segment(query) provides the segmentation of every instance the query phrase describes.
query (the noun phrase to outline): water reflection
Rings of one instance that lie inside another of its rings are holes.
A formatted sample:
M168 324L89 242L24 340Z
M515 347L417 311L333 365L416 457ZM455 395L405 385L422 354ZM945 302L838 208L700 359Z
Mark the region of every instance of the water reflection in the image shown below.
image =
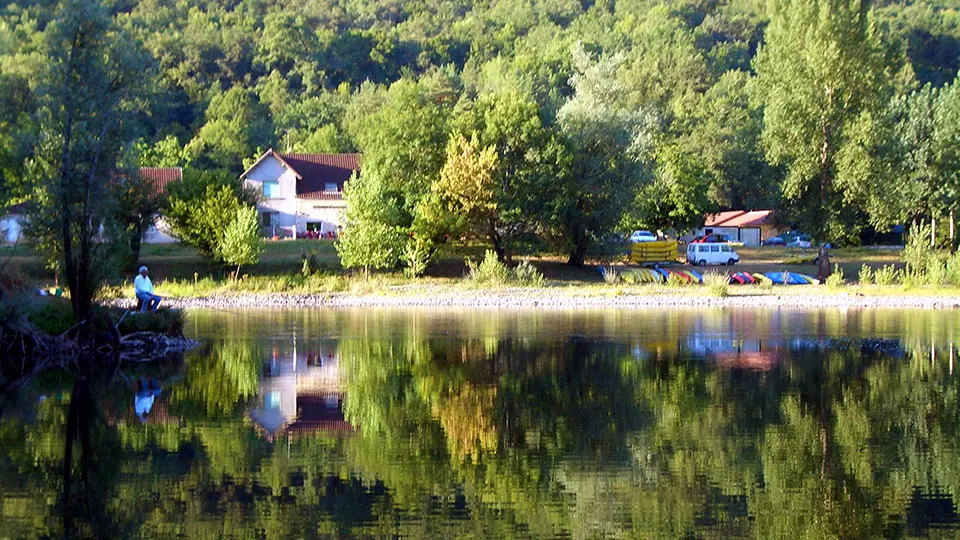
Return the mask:
M294 337L291 343L273 343L268 354L259 388L256 403L250 407L248 413L254 424L267 439L272 440L280 434L294 435L316 432L340 433L353 431L351 425L345 421L343 410L344 386L341 378L339 344L336 340L317 340L300 342Z
M198 313L190 321L194 333L209 343L180 364L124 368L110 386L92 387L85 381L51 373L22 392L15 407L0 418L0 515L9 536L224 537L406 536L411 537L646 537L792 538L955 537L958 533L957 497L960 492L960 386L953 372L960 315L950 312L677 310L555 313L302 310L285 312ZM152 401L144 423L141 403Z

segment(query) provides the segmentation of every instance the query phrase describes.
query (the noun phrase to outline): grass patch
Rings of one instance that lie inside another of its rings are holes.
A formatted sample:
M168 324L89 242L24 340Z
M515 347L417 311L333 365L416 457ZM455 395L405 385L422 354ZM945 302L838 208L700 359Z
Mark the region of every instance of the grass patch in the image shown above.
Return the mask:
M155 332L173 336L182 335L184 316L182 310L163 308L155 312L133 313L121 308L94 306L91 318L99 325L116 324L120 334L125 335L138 332ZM74 317L72 306L67 299L43 297L19 304L25 311L26 319L36 328L49 335L61 335L79 322Z
M703 275L703 282L712 297L725 297L729 295L729 278L727 275L711 271Z

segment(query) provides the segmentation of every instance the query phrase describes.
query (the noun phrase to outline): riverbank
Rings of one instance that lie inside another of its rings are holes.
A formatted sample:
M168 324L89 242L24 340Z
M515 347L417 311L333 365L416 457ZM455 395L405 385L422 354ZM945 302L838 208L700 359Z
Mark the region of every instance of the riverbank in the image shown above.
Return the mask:
M308 293L241 293L164 299L163 306L181 308L240 308L249 309L335 307L448 307L471 308L539 308L546 309L680 307L797 308L916 308L943 309L960 307L960 291L927 289L903 290L897 287L847 287L837 290L824 287L801 286L766 289L752 286L731 287L728 296L711 296L707 288L698 286L678 287L638 286L530 287L484 289L469 289L458 287L403 285L366 293L340 292ZM134 303L126 298L109 301L113 305L128 307Z

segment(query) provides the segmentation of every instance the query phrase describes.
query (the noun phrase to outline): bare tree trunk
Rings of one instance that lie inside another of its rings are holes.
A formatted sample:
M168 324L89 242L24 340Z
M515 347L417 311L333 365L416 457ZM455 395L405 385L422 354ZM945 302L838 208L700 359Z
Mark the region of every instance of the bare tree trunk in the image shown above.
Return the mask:
M954 249L955 233L955 221L954 210L952 207L949 214L949 234L951 249L952 250Z
M820 163L821 172L820 179L820 210L825 215L828 205L828 191L831 180L830 175L829 163L830 141L830 125L825 123L823 127L823 142L821 150ZM818 278L822 284L831 275L832 271L830 264L828 251L826 247L828 242L826 236L826 227L824 222L821 227L818 267Z
M494 250L497 255L498 259L506 264L512 264L512 258L505 248L502 237L496 229L495 224L493 220L488 220L488 235Z
M931 244L931 248L936 248L936 218L932 216L931 221L931 239L930 237Z
M574 245L567 262L568 265L582 268L584 265L585 256L588 245L587 235L582 225L578 224L573 227L573 235Z

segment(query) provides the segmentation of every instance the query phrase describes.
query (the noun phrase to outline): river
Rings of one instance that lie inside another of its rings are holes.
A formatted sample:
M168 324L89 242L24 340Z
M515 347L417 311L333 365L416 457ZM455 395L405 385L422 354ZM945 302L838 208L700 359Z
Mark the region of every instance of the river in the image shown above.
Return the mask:
M589 311L362 309L192 311L185 332L205 344L182 359L125 367L105 382L79 381L64 373L47 373L23 389L0 413L0 538L90 536L115 538L394 537L425 538L954 538L960 535L960 377L955 339L960 338L960 311L674 309ZM67 447L73 467L63 467Z

